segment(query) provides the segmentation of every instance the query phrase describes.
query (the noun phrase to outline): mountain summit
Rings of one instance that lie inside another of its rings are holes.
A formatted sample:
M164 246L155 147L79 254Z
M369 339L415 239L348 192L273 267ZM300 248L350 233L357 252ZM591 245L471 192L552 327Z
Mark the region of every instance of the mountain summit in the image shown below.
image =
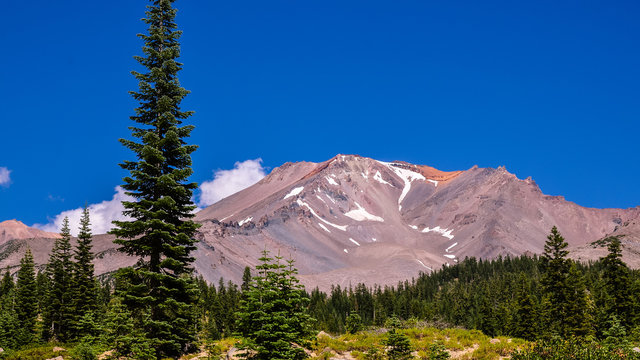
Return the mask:
M444 172L431 167L403 162L384 162L354 155L339 155L322 163L286 163L256 184L199 212L195 219L204 225L200 228L201 244L195 267L207 278L222 277L237 280L244 266L254 266L261 250L266 248L295 259L304 283L326 288L331 284L353 285L358 282L390 284L416 276L421 270L427 272L446 264L452 264L467 256L491 258L501 255L519 255L525 253L541 253L549 230L556 224L572 246L586 245L614 231L624 222L638 217L639 209L594 209L581 207L560 197L544 195L532 179L521 180L501 167L496 169L474 167L465 171Z

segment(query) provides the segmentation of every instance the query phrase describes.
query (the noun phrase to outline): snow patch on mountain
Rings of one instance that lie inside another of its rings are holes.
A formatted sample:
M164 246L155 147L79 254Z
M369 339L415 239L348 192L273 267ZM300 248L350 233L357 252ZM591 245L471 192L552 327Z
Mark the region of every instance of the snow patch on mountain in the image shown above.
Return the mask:
M297 204L304 207L308 208L311 213L321 221L326 224L343 231L346 231L347 225L343 226L334 224L328 221L321 217L306 203L299 199L297 199Z
M249 217L245 219L240 221L239 223L238 221L238 225L241 226L246 223L252 220L253 218L254 217Z
M418 262L424 267L431 271L433 271L433 269L432 268L427 266L420 260L416 259L417 263Z
M438 184L438 181L430 179L427 179L427 181L433 183L436 188Z
M345 216L349 217L357 221L364 221L368 220L373 221L384 222L384 219L378 216L373 215L366 211L361 205L356 202L355 201L355 205L356 205L358 209L352 210L346 213L345 212Z
M326 227L324 225L320 223L317 224L324 230L329 233L331 233L331 231Z
M434 232L441 234L442 236L451 240L455 237L450 233L454 230L445 228L439 228L441 227L437 226L433 228L431 228L427 227L422 230L423 233Z
M329 184L333 185L338 186L338 184L332 177L326 176L325 175L325 179L329 182ZM332 176L334 176L333 173Z
M399 177L403 180L404 186L401 194L398 200L399 212L402 208L401 204L403 200L408 193L411 187L411 182L415 180L426 180L426 178L421 174L417 172L396 166L393 165L395 164L382 162L378 162L386 166L391 170Z
M457 242L455 243L450 246L445 250L447 253L450 252L450 248L451 249L457 245L459 243Z
M392 184L388 182L383 179L381 174L380 171L376 171L376 173L373 178L377 181L383 184L384 184L388 185L393 186Z
M357 241L352 238L349 238L349 240L358 246L360 246L360 245Z
M285 196L283 200L286 200L287 198L295 196L299 194L303 191L304 187L302 185L301 187L297 187L293 189Z

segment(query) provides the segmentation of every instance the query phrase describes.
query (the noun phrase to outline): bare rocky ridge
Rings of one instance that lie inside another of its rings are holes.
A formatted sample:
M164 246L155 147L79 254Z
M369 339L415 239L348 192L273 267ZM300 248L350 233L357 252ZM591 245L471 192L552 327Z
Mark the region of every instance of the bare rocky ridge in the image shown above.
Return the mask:
M303 283L309 287L319 286L326 291L331 284L393 284L469 256L491 258L501 255L519 255L525 253L541 253L549 230L556 225L574 250L575 256L585 260L597 259L602 249L594 248L590 243L610 235L623 235L626 254L632 265L640 265L640 220L640 209L595 209L582 207L557 196L545 196L532 179L521 180L501 167L496 169L474 167L465 171L443 172L433 168L400 162L387 163L354 155L339 155L323 163L287 163L276 169L258 183L199 212L195 219L202 224L198 235L200 242L195 253L195 270L209 281L216 282L220 277L239 282L244 266L255 266L263 249L295 260ZM107 272L135 263L135 259L116 253L107 234L94 239L97 253L96 271ZM45 261L49 250L42 240L27 240L36 254L36 262ZM7 244L16 247L15 241L0 246L0 267L18 264L13 257L7 255Z

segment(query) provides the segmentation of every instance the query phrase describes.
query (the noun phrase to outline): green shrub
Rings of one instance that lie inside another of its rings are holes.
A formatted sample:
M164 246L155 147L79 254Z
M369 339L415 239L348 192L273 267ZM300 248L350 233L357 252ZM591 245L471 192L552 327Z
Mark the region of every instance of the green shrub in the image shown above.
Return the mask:
M346 329L348 333L353 334L357 333L363 329L362 318L356 313L350 313L347 318L346 321Z
M446 349L444 345L438 342L435 342L428 346L427 356L426 359L431 360L445 360L450 358L450 354L446 351Z
M73 360L96 360L97 356L92 346L86 343L81 343L74 347L71 353Z

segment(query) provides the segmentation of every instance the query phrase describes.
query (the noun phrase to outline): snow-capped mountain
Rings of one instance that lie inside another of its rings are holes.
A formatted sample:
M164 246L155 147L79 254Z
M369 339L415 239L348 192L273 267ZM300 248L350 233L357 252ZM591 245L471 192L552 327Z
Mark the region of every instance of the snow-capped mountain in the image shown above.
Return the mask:
M237 279L245 265L255 265L261 251L268 249L285 257L295 259L304 283L326 288L331 284L368 283L393 284L469 256L491 258L500 255L519 255L525 253L542 253L546 236L555 224L572 246L583 246L605 236L627 221L638 217L639 209L592 209L582 207L556 196L545 196L532 179L521 180L503 168L474 168L464 171L445 172L426 166L414 165L403 162L383 162L354 155L339 155L323 163L287 163L253 186L221 201L198 213L196 219L203 224L200 230L201 241L196 268L208 278L223 277Z
M383 162L355 155L340 155L321 163L302 162L284 164L254 185L222 200L198 213L195 220L202 224L198 234L199 240L194 268L210 282L217 282L220 277L239 282L244 266L256 266L262 250L270 250L272 254L294 259L303 283L309 287L319 286L326 291L331 284L394 284L470 256L492 258L497 256L541 253L550 228L555 224L581 259L598 259L603 249L593 249L591 243L611 234L635 234L634 225L640 217L640 209L602 209L584 208L561 197L544 195L532 179L521 180L501 167L496 169L474 167L465 171L442 172L431 167L400 162ZM0 244L0 267L16 265L27 244L32 248L37 263L45 263L53 242L38 235L39 239L16 239ZM111 272L120 267L134 264L135 260L117 252L109 234L94 237L97 273ZM640 265L639 239L630 235L626 245L626 260L635 266Z

